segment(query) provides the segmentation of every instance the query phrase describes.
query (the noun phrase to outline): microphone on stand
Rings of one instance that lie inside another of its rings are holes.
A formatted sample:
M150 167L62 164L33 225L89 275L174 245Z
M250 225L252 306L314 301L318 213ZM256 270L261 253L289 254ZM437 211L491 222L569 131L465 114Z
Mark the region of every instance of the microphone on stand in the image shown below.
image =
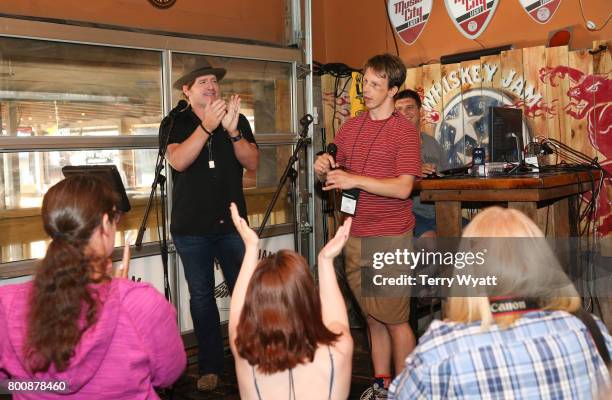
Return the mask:
M189 103L185 100L180 100L174 108L170 111L166 117L164 117L160 125L159 139L159 143L160 153L163 149L163 153L165 154L165 148L167 147L167 143L174 119L181 113L188 109Z
M177 104L168 114L166 118L175 118L178 114L183 112L187 109L189 104L186 100L180 100Z

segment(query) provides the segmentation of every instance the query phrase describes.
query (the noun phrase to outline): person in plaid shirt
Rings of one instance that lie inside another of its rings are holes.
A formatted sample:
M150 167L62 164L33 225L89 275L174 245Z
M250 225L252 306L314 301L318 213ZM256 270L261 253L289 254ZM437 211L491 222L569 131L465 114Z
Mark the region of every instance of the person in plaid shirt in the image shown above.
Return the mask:
M562 270L553 252L544 239L543 233L527 216L516 210L492 207L477 215L464 231L463 238L480 238L490 245L482 274L497 275L497 287L480 297L460 297L456 294L448 299L446 321L433 321L413 352L407 357L404 370L392 383L389 389L389 399L422 399L426 398L481 399L591 399L609 391L610 377L605 364L586 325L572 314L581 308L581 299ZM498 295L519 294L515 299L529 299L531 306L515 311L500 311ZM597 327L601 330L608 353L612 350L612 339L603 323L597 319ZM503 246L492 246L496 239L503 238ZM521 251L516 251L513 241L521 242Z

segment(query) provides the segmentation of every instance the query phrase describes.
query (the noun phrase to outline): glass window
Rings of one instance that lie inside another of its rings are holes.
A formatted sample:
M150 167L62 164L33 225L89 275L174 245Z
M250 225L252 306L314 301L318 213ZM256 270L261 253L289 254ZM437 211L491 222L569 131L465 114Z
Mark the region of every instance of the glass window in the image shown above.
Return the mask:
M43 229L40 212L43 196L49 188L63 178L61 167L68 165L93 165L114 164L118 169L129 197L132 209L122 217L117 234L117 245L123 245L124 234L128 231L134 231L132 237L135 238L143 217L151 187L157 153L156 149L140 149L128 150L107 149L103 150L5 153L0 155L0 169L3 173L4 184L0 199L0 232L0 248L1 262L6 262L43 257L48 239ZM144 242L158 240L157 221L152 212L147 222L148 226L144 238Z
M133 209L122 217L115 243L122 246L126 232L133 231L133 238L141 222L154 176L158 128L163 116L162 109L163 93L171 88L162 88L162 51L57 42L45 40L0 37L0 149L3 141L15 143L14 137L23 137L23 145L10 152L0 154L0 263L43 257L49 242L41 223L40 208L43 195L54 184L63 178L61 167L68 165L89 165L114 164L119 170ZM292 133L292 63L209 56L208 61L215 66L223 66L228 72L221 85L224 98L237 93L243 98L241 112L247 117L255 134ZM260 165L256 173L245 172L244 185L251 226L259 226L291 152L291 145L260 145ZM280 195L267 226L289 223L294 219L287 184ZM198 56L172 52L172 82L194 64ZM72 139L59 139L66 150L41 147L39 136L72 136ZM158 240L158 220L152 211L144 238L145 242ZM128 149L116 143L115 136L140 135L138 149ZM176 103L181 97L180 91L173 90L172 95Z
M241 113L247 117L254 133L291 133L291 85L292 67L290 63L211 56L205 56L206 60L214 67L226 68L227 73L220 84L222 96L227 99L235 93L241 96ZM172 83L185 74L195 69L198 62L203 56L189 54L173 53L172 60ZM178 90L173 90L173 99L176 104L182 97L182 92Z
M76 136L157 135L157 127L162 118L161 95L161 52L15 38L0 37L0 112L3 136Z
M275 146L269 145L264 146L260 145L260 160L255 179L248 173L245 174L243 181L245 189L244 191L247 204L247 209L249 221L249 225L253 227L259 227L263 219L266 210L272 198L285 167L292 153L292 146L288 145ZM293 219L293 210L292 201L290 197L290 180L288 179L276 202L266 226L267 227L278 224L292 223Z

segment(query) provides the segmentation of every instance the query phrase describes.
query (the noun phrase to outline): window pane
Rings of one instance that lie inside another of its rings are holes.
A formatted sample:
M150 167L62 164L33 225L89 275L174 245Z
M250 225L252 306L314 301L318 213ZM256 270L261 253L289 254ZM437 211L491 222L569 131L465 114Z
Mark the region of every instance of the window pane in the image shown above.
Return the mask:
M245 189L245 195L250 226L255 227L260 226L267 208L271 201L285 167L292 153L292 147L287 144L282 146L260 146L260 161L256 174L247 172L245 173L243 182ZM290 192L290 181L288 178L286 183L278 198L268 221L266 227L278 224L292 223L293 219L293 207Z
M157 134L157 128L162 117L161 94L161 53L157 51L140 50L36 40L0 37L0 109L2 136L79 136L96 135L100 136Z
M67 165L89 165L114 164L118 169L129 197L132 209L122 217L116 237L116 245L123 245L126 232L131 230L134 239L141 223L146 206L153 178L157 150L151 149L120 150L108 149L107 150L0 153L0 238L0 262L8 262L43 257L49 240L42 227L40 208L44 193L54 184L63 179L61 168ZM289 145L277 146L260 146L260 164L256 173L245 172L243 182L248 211L248 218L251 226L258 227L272 198L293 148ZM280 194L266 226L293 222L293 208L289 193L290 181L288 180ZM144 242L158 241L157 220L154 209L148 219Z
M124 233L132 230L134 239L141 223L153 178L157 149L111 150L7 153L0 154L0 233L0 261L7 262L42 257L45 251L48 239L43 229L40 211L43 195L54 184L63 179L61 168L67 165L89 165L114 164L118 169L129 197L132 209L122 217L117 233L116 244L121 246L124 242ZM157 221L153 210L148 219L148 223L143 242L158 240Z
M235 93L241 96L241 113L247 117L254 133L291 133L291 77L292 69L290 63L222 57L206 56L206 60L214 67L226 68L227 72L220 85L223 98L227 99ZM172 60L173 69L171 82L174 82L185 74L194 70L204 56L177 53L173 53ZM174 105L182 98L182 92L174 89L173 93Z

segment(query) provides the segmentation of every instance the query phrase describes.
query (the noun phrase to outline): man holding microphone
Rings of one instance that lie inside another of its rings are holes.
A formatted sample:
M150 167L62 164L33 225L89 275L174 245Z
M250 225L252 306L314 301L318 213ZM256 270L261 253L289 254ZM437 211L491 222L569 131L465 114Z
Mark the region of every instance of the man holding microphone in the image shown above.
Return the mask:
M414 217L411 210L412 202L410 198L414 181L421 175L421 165L418 134L413 124L394 109L394 97L405 80L406 68L398 57L388 54L381 54L368 59L364 67L363 94L367 111L344 123L334 140L338 150L336 159L326 153L319 156L314 165L315 173L320 181L325 182L324 190L342 189L341 211L354 216L349 239L345 248L345 263L347 280L366 318L370 335L373 366L375 375L373 385L362 395L362 399L386 398L386 390L393 375L392 360L395 374L399 374L403 368L405 358L415 345L415 338L408 324L410 297L406 292L400 297L367 296L361 291L362 270L372 269L373 252L390 252L411 246ZM363 282L369 286L373 282ZM341 165L344 169L335 169Z

